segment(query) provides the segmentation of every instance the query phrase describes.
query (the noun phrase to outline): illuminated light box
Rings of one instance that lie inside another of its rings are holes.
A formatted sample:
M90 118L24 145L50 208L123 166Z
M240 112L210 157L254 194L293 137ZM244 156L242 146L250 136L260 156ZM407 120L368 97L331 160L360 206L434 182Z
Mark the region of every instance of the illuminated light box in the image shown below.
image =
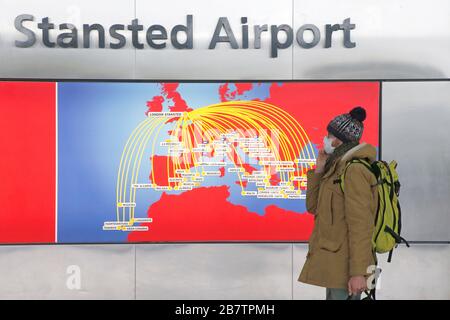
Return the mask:
M305 211L306 171L313 167L328 123L334 116L347 112L356 106L363 106L368 113L362 140L379 147L379 82L285 82L30 82L0 82L0 126L4 154L1 159L2 182L1 186L0 243L115 243L138 242L288 242L307 241L313 228L313 216Z

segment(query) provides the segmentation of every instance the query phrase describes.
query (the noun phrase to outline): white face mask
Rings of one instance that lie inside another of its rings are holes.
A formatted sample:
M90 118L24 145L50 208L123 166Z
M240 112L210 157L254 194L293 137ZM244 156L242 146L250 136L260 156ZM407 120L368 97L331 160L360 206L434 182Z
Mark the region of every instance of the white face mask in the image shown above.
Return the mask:
M323 140L324 145L324 149L325 153L330 154L332 154L336 148L332 146L332 144L333 140L325 136Z

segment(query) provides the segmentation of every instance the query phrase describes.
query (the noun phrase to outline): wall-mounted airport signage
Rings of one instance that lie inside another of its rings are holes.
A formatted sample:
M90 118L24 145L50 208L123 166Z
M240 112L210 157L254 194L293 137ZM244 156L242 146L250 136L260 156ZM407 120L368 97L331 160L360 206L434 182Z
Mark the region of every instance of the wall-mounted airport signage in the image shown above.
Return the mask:
M222 1L196 0L192 1L178 0L152 1L145 0L121 1L99 0L0 0L0 79L73 79L206 80L310 80L442 79L450 77L450 0L433 0L433 6L422 0L339 0L232 0Z
M40 40L44 47L53 48L102 48L119 49L125 47L127 43L127 32L131 39L132 46L137 49L163 49L170 45L176 49L194 49L194 15L188 14L185 22L171 27L167 27L160 24L144 25L140 23L139 19L134 19L126 24L120 23L107 26L99 23L84 24L80 28L71 23L57 21L48 17L38 18L30 14L20 14L15 19L14 24L17 34L15 46L19 48L31 48ZM239 25L232 25L227 17L218 17L216 26L211 32L210 40L207 49L215 49L219 43L224 43L231 49L261 49L261 35L266 32L270 37L270 58L278 58L278 51L296 45L301 48L308 49L318 46L330 49L333 45L333 34L340 32L343 40L341 45L345 48L353 48L357 45L352 38L351 31L357 27L351 22L351 18L345 18L342 22L320 26L310 23L302 25L295 30L288 24L264 24L250 25L247 17L241 17ZM95 35L96 41L92 41L91 33ZM145 36L145 41L141 41L142 36ZM32 30L38 30L38 34Z

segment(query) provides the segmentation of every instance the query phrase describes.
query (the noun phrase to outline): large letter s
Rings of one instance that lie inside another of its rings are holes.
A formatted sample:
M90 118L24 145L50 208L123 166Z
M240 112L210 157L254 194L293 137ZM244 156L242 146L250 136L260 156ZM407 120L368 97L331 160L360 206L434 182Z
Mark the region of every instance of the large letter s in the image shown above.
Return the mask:
M16 47L24 48L33 46L36 42L36 38L35 33L31 30L23 26L23 22L26 21L34 21L34 16L26 14L22 14L22 15L17 16L15 20L15 27L18 31L27 36L27 40L23 41L20 41L16 40L15 43Z

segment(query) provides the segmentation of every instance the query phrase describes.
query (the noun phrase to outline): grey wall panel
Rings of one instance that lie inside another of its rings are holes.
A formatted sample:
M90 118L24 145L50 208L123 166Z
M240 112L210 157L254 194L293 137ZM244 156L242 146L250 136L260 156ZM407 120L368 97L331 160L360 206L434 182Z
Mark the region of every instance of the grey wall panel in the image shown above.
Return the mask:
M380 277L380 286L377 294L379 299L390 300L407 299L417 300L428 299L450 299L450 244L439 244L435 245L425 244L415 244L408 248L402 245L395 251L391 263L387 263L385 254L380 261L380 266L382 270Z
M450 7L450 1L446 0L425 1L421 0L369 0L365 1L353 0L345 0L337 2L332 0L306 0L294 1L295 30L307 23L316 24L321 32L321 40L314 48L305 49L296 44L294 51L294 79L341 79L446 78L450 77ZM355 29L351 31L351 40L356 43L356 47L348 49L343 46L343 31L333 33L332 48L325 48L325 24L342 24L345 18L351 18L351 23L355 24ZM305 33L306 40L312 39L310 34Z
M297 281L307 253L307 244L181 244L177 245L161 244L143 244L135 245L105 245L101 246L81 245L47 246L0 246L0 299L135 299L248 299L325 299L325 289L304 284ZM386 262L387 255L379 256L382 271L377 295L379 299L450 299L449 273L450 265L450 244L413 244L410 249L402 245L396 250L391 265ZM67 285L68 277L67 268L74 265L79 266L81 273L81 290L68 290Z
M450 241L450 210L448 203L450 192L450 138L449 134L450 112L450 82L391 82L383 83L382 106L382 157L387 160L398 160L398 170L402 185L400 195L403 219L403 231L405 238L410 240L439 241Z
M379 280L379 286L377 290L377 299L386 300L415 299L450 299L450 276L448 270L450 270L450 244L415 244L408 248L403 245L399 246L394 253L392 263L387 263L387 254L383 255L379 255L379 266L382 270ZM308 299L312 299L325 300L325 289L320 287L308 285L298 282L297 278L306 259L307 245L303 244L295 244L293 252L294 253L293 264L293 298L297 300Z
M153 2L144 0L136 0L137 15L141 18L144 25L155 23L171 28L177 24L186 24L186 14L193 14L194 46L192 50L184 50L174 49L171 44L162 50L149 49L137 50L136 55L136 77L150 79L280 79L292 79L292 48L280 50L277 58L270 58L270 31L262 34L261 49L253 49L254 38L252 30L254 24L268 24L270 29L271 24L292 24L292 0L271 1L249 0L245 1L231 0L226 2L203 0L194 0L190 1L176 0L167 1L158 3L157 9ZM242 43L241 17L248 17L249 31L249 49L231 49L228 43L218 43L214 50L209 50L208 47L214 32L219 17L228 17L233 32L240 47ZM143 33L140 41L145 42L145 37ZM280 42L283 37L280 33Z
M134 299L135 270L134 259L134 245L111 245L95 246L85 245L81 246L71 245L63 246L0 246L0 299Z
M82 48L83 44L79 39L79 48L47 48L42 43L41 31L35 26L45 17L49 17L50 21L57 27L62 23L72 23L77 27L79 36L82 40L82 23L90 24L97 23L103 24L107 33L110 25L117 23L128 24L134 17L134 1L118 1L111 5L111 1L103 0L94 1L84 0L62 1L43 0L38 2L31 0L0 0L0 77L9 78L116 78L131 79L134 75L134 49L126 32L128 46L117 50L108 48L108 41L105 49L97 49L97 33L93 32L91 38L91 48L87 49ZM30 14L35 16L35 22L25 22L24 26L33 30L37 36L37 41L32 48L18 48L14 45L15 40L23 40L27 38L14 28L14 18L21 14ZM56 35L62 32L54 30L49 32L51 41L55 41Z
M137 267L136 280L137 299L292 299L291 288L292 244L173 244L156 244L154 245L137 245L136 254L136 263Z

